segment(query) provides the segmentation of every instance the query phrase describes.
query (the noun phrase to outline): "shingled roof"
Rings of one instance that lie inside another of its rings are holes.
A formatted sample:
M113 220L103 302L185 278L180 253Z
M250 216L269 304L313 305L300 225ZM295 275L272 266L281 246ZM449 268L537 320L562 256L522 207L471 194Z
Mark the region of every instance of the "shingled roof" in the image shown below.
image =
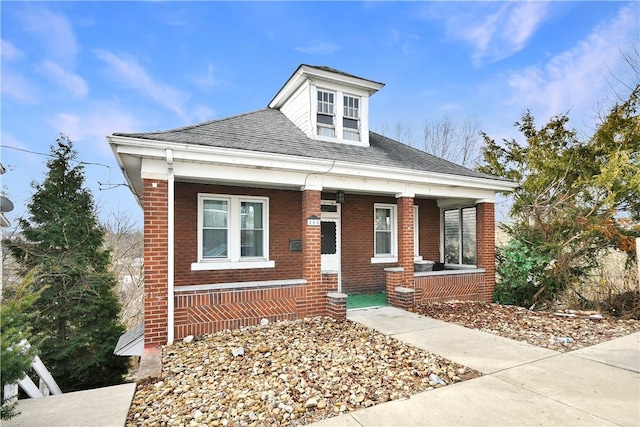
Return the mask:
M470 177L502 180L502 178L480 173L432 155L376 133L370 132L369 147L356 146L312 139L308 137L278 110L269 108L170 130L142 133L115 133L114 136L132 137L152 141L178 143L289 155L298 157L341 161L361 164L382 166Z

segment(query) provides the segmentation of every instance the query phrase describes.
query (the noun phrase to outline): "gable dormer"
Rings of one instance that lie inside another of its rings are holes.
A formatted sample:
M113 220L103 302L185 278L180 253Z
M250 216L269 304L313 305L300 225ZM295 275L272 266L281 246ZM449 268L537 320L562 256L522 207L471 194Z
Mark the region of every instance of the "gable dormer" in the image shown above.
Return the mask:
M269 107L279 110L311 139L362 146L369 146L369 97L382 88L385 84L365 79L324 66L313 66L301 64L271 101Z

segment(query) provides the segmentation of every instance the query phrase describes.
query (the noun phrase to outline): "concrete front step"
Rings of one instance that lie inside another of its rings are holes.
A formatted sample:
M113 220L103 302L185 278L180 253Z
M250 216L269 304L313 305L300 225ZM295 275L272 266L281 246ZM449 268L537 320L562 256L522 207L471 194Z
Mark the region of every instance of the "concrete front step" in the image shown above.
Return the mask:
M66 427L81 427L124 426L136 387L136 383L129 383L120 385L49 396L40 398L26 399L19 400L17 408L22 414L10 420L1 422L3 427L45 426Z

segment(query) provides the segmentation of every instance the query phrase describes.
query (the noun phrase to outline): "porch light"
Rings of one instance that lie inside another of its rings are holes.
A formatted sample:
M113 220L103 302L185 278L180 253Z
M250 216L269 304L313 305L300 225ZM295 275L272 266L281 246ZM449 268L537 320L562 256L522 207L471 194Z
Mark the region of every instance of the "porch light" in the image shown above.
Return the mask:
M336 193L336 203L340 203L340 204L344 203L345 195L344 191L340 190L339 189Z

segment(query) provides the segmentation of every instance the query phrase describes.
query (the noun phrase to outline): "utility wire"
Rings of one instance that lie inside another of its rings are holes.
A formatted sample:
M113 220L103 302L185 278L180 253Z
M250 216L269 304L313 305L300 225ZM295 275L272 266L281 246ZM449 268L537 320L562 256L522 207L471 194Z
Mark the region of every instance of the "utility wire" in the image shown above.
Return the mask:
M25 149L17 147L2 145L3 148L5 148L19 151L43 156L51 158L56 157L51 154L39 152ZM109 169L112 169L112 167L108 165L100 163L95 162L75 161L79 164L84 165L94 165L101 166L105 167Z

